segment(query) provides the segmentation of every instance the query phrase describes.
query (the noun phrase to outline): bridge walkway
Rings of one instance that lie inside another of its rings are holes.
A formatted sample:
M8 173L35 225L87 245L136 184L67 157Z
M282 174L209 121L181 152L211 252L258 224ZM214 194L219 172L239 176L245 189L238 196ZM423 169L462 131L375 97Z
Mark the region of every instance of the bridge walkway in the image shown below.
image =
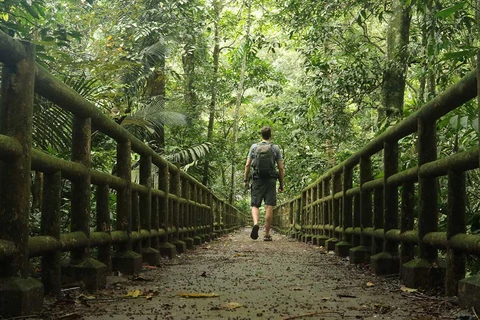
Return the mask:
M109 277L107 287L91 295L75 287L62 290L65 298L53 300L46 304L44 315L54 318L113 319L286 319L476 319L467 315L469 310L459 310L454 299L429 295L402 287L396 276L380 277L371 273L366 266L350 264L348 260L340 258L320 247L299 242L277 233L273 234L274 242L264 242L261 237L255 241L249 238L250 229L246 228L201 245L170 260L163 260L158 267L146 267L136 276L117 275Z

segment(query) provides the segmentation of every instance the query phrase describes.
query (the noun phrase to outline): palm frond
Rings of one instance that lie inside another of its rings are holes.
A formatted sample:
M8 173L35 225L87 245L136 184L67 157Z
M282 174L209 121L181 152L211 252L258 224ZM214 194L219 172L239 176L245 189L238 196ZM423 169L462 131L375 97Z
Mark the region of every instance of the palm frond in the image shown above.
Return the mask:
M193 147L191 147L181 150L179 150L173 153L164 156L166 159L175 164L185 168L190 168L194 162L197 162L204 159L210 151L211 144L207 142Z

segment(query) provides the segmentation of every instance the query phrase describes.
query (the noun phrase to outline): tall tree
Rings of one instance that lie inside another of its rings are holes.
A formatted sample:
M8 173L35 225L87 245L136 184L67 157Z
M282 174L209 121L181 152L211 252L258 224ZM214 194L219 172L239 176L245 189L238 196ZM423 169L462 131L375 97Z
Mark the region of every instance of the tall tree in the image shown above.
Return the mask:
M244 93L244 87L246 75L246 71L247 61L248 56L250 47L250 36L252 20L252 15L251 11L252 7L252 0L245 0L244 4L245 4L247 11L247 20L245 28L244 40L241 47L241 63L239 79L236 91L236 97L234 117L233 132L233 156L231 168L231 174L229 202L233 203L234 199L235 189L235 182L236 164L237 160L236 157L237 153L238 135L239 126L240 110Z
M410 31L411 15L411 5L407 4L402 0L392 0L392 14L388 24L387 35L387 51L386 58L387 64L383 75L382 98L383 104L379 111L379 122L384 122L388 123L393 122L403 116L404 98L406 82L406 74L408 62L408 48Z
M217 101L217 91L218 71L219 67L220 45L219 27L220 19L221 14L223 7L219 0L213 0L212 4L213 18L214 37L213 41L213 50L212 54L213 60L211 83L210 92L210 100L209 104L208 113L207 142L211 143L213 138L213 134ZM210 161L210 157L206 159L204 165L202 182L205 186L209 184L209 173Z

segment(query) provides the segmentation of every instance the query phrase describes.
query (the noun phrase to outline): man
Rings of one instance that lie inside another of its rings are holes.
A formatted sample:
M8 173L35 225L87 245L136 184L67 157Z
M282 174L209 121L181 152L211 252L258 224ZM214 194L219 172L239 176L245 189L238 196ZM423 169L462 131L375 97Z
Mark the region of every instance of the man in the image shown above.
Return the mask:
M270 230L273 218L273 207L276 206L276 180L278 176L280 184L277 192L283 192L284 186L284 169L282 156L278 146L270 142L271 136L271 128L265 125L261 130L262 142L253 144L250 148L245 166L244 179L245 188L249 187L249 175L251 167L253 168L251 191L251 198L252 216L254 225L251 232L251 238L255 240L258 236L259 227L258 223L259 219L259 208L264 200L266 213L265 216L265 230L264 241L272 241ZM275 169L275 162L278 169L278 175Z

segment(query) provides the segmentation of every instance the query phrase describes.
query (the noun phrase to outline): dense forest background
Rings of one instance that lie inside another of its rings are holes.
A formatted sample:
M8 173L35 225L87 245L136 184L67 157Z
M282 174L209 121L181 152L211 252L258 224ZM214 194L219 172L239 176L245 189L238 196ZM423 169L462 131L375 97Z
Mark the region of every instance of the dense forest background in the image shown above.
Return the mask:
M295 195L330 167L342 161L388 127L407 116L475 67L475 57L478 47L479 1L436 0L138 0L0 0L0 29L16 37L34 42L37 46L38 61L116 121L164 156L239 208L248 211L249 195L243 188L243 169L250 144L260 139L259 130L265 124L273 128L273 141L280 145L285 160L286 190L279 201ZM47 101L39 99L35 102L34 146L61 157L69 154L71 116ZM449 154L478 145L477 106L471 103L438 123L440 153ZM92 158L96 169L112 171L116 144L94 132ZM477 170L468 173L469 195L468 207L469 223L473 230L479 218L480 195L472 190L480 181ZM402 142L400 167L414 166L415 140Z

